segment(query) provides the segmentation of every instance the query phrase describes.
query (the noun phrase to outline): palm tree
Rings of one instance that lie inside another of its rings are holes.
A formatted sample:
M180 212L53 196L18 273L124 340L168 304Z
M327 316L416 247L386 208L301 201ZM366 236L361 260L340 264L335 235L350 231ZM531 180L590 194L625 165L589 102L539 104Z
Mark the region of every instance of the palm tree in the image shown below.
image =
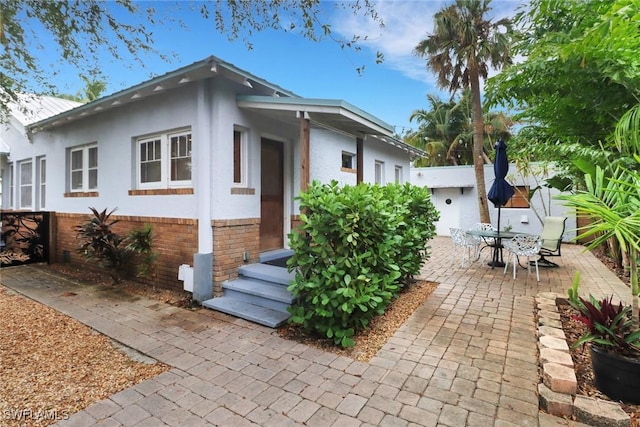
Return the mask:
M446 103L435 95L426 95L430 105L430 110L421 109L413 111L409 119L412 123L415 119L419 125L418 130L407 137L405 142L419 147L427 152L430 157L418 161L414 166L437 166L466 164L464 153L464 138L469 128L470 120L468 96L464 94L457 102L453 98ZM468 142L472 138L467 138Z
M499 69L512 63L509 47L512 35L511 23L510 19L502 19L495 22L484 18L490 10L490 0L456 0L455 4L444 8L437 12L434 17L434 33L417 45L414 51L417 55L427 58L427 66L438 75L438 85L453 92L461 88L471 88L473 121L473 151L480 218L480 222L490 222L484 177L483 134L484 127L480 88L480 78L487 79L489 66Z

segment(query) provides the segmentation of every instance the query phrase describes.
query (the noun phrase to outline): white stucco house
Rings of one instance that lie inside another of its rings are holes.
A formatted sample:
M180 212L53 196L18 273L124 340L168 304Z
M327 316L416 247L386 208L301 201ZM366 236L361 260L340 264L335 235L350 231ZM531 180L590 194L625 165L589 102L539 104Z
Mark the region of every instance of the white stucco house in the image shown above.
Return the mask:
M194 297L224 296L223 283L238 276L239 267L258 261L261 254L287 248L287 236L300 218L295 196L313 180L354 184L361 182L408 182L411 159L424 153L393 137L393 126L342 100L304 98L213 56L86 104L25 125L26 139L5 140L11 153L3 159L3 193L13 195L2 199L3 210L43 210L55 212L56 245L54 261L82 262L75 250L73 227L88 217L90 206L100 210L117 208L118 227L125 231L148 223L154 227L156 249L160 251L158 281L164 286L183 286L176 277L181 265L193 265ZM47 164L46 184L39 178L37 164Z
M533 173L526 175L519 173L515 164L511 164L506 180L515 188L516 193L508 205L501 208L500 229L509 226L514 230L529 234L541 234L544 216L561 216L567 218L563 241L569 241L575 237L576 218L570 211L552 196L559 194L558 190L544 187L544 181L554 175L553 169L538 167L534 164L531 168ZM468 229L479 220L475 173L472 165L467 166L455 166L412 168L410 172L411 184L425 186L431 189L433 203L440 212L440 219L436 224L437 235L450 236L449 228L457 228ZM485 168L485 184L488 191L494 180L493 165L487 164ZM497 226L498 210L492 203L488 202L492 225ZM529 203L526 196L529 190L542 186Z

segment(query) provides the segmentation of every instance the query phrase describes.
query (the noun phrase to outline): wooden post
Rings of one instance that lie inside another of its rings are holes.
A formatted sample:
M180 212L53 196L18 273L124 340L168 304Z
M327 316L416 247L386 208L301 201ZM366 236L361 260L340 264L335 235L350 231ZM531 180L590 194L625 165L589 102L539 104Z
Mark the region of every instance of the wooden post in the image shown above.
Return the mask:
M356 156L357 168L356 183L358 184L362 183L363 179L363 170L364 166L363 155L363 138L357 138L357 151Z
M299 112L300 122L300 142L299 140L300 148L300 188L301 192L306 191L308 187L310 179L310 120L306 117L305 112L301 111Z

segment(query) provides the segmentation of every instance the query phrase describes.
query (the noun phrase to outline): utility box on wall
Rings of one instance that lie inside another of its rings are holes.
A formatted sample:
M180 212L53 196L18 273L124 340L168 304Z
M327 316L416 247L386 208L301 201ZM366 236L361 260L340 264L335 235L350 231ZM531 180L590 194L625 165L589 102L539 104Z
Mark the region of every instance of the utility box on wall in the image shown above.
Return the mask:
M183 286L184 290L189 292L193 292L193 267L186 264L182 264L179 268L178 273L178 280L183 281Z

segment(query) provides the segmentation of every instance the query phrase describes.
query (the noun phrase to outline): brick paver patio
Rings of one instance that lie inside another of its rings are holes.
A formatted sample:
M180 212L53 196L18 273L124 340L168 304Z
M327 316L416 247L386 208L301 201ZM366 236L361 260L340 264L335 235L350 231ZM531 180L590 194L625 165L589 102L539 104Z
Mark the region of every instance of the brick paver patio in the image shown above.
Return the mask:
M207 310L187 311L151 300L74 284L37 268L27 266L2 269L1 284L56 309L145 354L174 367L170 371L95 404L59 423L60 426L118 425L155 426L246 425L275 426L287 425L326 426L546 426L579 425L538 413L538 368L534 297L545 290L565 294L577 269L582 273L581 291L599 296L612 293L627 302L630 298L628 288L590 253L583 253L583 247L565 243L559 269L541 269L539 283L522 268L514 279L500 269L490 269L483 260L460 269L459 259L452 260L450 238L438 237L432 242L432 256L422 270L421 278L438 282L437 289L369 363L359 362L280 338L274 330ZM61 297L68 290L77 294L72 297Z

